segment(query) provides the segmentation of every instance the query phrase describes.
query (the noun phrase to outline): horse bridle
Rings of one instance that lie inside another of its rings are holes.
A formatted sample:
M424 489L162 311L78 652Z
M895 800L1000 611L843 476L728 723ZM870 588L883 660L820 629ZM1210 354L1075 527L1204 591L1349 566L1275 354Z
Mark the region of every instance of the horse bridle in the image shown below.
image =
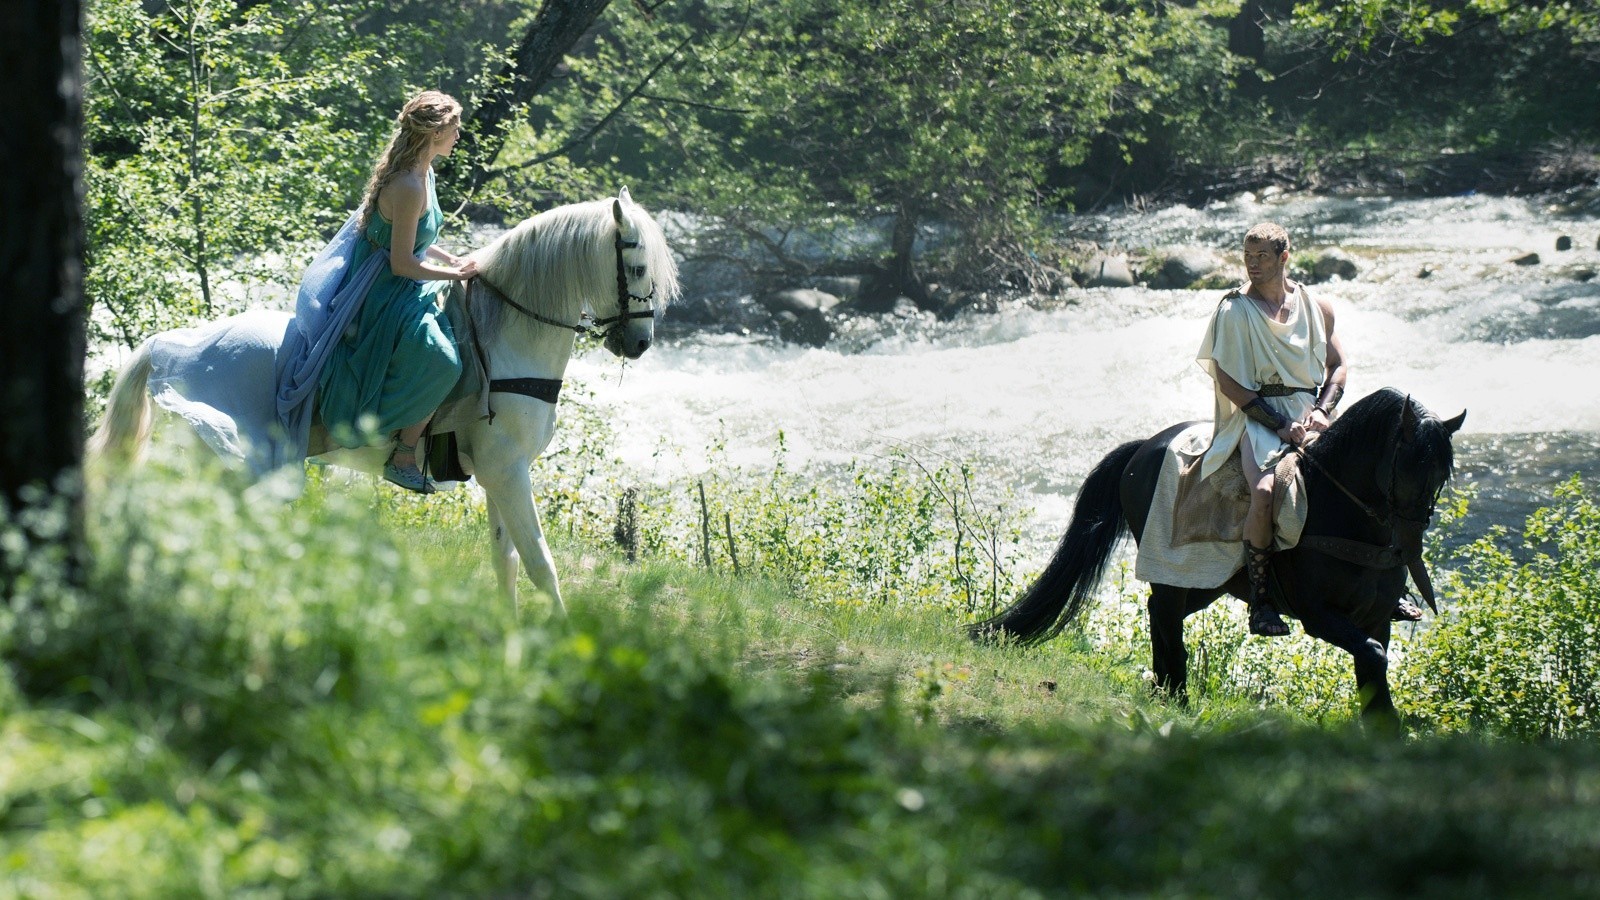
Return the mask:
M1369 568L1387 570L1403 565L1408 569L1419 593L1436 615L1438 611L1431 581L1422 558L1422 534L1431 522L1438 497L1437 490L1428 504L1426 513L1420 516L1402 512L1395 498L1397 475L1395 461L1400 441L1398 431L1382 464L1388 469L1387 483L1383 488L1382 504L1388 515L1381 514L1347 487L1301 445L1292 445L1292 449L1302 460L1309 461L1318 472L1345 495L1359 509L1391 534L1388 545L1379 545L1330 536L1310 535L1301 538L1300 546ZM1402 424L1410 403L1408 396L1400 414Z
M614 239L618 310L616 315L595 319L586 311L578 324L569 324L543 315L527 308L516 301L508 293L481 274L474 276L474 280L480 281L509 306L537 322L603 340L633 319L654 318L655 283L652 278L649 292L645 295L634 294L629 287L623 256L623 251L641 246L637 240L624 240L619 227ZM634 300L647 304L644 310L632 311L629 307Z

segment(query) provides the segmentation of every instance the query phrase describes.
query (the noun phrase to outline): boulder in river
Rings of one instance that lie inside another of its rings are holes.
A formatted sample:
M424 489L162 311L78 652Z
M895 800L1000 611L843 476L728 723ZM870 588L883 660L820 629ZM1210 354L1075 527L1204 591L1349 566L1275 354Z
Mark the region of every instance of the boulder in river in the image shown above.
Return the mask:
M1219 255L1209 249L1196 247L1178 247L1162 250L1152 255L1146 268L1149 287L1160 290L1187 289L1219 269L1224 268L1225 263Z
M799 288L776 291L764 296L760 302L772 315L777 325L779 336L785 341L812 346L824 346L834 335L834 328L826 313L841 303L839 298L823 291L807 288Z
M1102 255L1092 258L1086 270L1085 287L1129 287L1135 285L1135 279L1126 257L1121 255Z
M1538 265L1541 261L1538 253L1534 252L1529 253L1513 258L1509 261L1520 266L1527 266Z
M1354 258L1347 253L1337 248L1328 248L1317 254L1311 265L1310 282L1315 283L1323 283L1336 278L1347 281L1355 279L1359 273L1359 268Z
M1555 247L1556 251L1567 251L1572 249L1573 245L1573 241L1571 237L1567 235L1562 235L1557 237Z

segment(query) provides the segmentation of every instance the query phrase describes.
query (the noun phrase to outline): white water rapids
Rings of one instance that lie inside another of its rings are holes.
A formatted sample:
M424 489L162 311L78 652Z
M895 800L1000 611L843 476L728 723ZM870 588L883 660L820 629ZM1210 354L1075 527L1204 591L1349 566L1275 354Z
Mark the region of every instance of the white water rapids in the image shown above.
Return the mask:
M877 337L853 341L854 349L811 349L710 334L659 345L624 369L602 352L577 359L569 373L589 387L620 432L620 455L642 478L668 480L703 471L712 443L725 440L729 461L749 467L770 464L780 429L789 447L788 465L825 471L844 460L901 446L924 458L968 458L991 490L1015 490L1022 505L1032 508L1041 546L1064 528L1080 480L1101 457L1124 440L1145 437L1176 421L1210 417L1211 384L1192 359L1220 292L1134 289L1074 289L1043 311L1025 305L941 323L917 320L882 323ZM1518 526L1526 512L1549 501L1551 485L1575 473L1600 476L1600 279L1581 280L1582 269L1600 269L1600 210L1562 211L1549 199L1472 197L1421 200L1293 198L1262 201L1247 196L1202 210L1176 208L1079 218L1075 228L1103 244L1143 250L1176 245L1208 246L1235 260L1241 234L1255 221L1274 220L1288 227L1298 250L1337 246L1358 260L1358 278L1312 286L1313 294L1334 301L1340 337L1352 367L1346 403L1386 385L1404 389L1440 416L1469 413L1457 445L1458 483L1477 484L1480 495L1464 530L1472 538L1494 523ZM1510 261L1530 251L1542 257L1536 266ZM1556 252L1557 236L1571 235L1575 249Z

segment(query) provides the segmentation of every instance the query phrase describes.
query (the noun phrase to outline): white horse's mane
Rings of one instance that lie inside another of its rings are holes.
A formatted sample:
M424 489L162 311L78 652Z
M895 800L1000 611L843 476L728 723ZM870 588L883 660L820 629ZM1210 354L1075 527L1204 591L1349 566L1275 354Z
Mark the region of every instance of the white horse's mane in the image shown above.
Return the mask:
M556 321L577 324L587 304L597 317L613 316L617 294L615 241L618 230L613 211L613 198L560 206L525 220L473 254L482 276L497 289L506 292L517 304ZM622 204L624 214L636 231L640 248L629 257L643 262L653 283L655 304L659 310L679 295L678 268L659 225L643 208L629 201ZM471 312L475 327L484 340L489 340L504 327L545 327L500 303L473 302Z

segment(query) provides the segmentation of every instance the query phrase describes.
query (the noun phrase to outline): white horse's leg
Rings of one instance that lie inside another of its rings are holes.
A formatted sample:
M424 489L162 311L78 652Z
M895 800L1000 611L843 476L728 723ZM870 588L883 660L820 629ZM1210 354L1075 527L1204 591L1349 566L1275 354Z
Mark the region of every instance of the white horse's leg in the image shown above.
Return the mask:
M553 562L532 497L529 459L523 458L516 462L505 466L479 464L477 475L484 488L487 498L516 551L521 557L531 582L536 590L550 597L556 611L562 615L566 612Z
M518 607L518 577L520 569L520 556L494 501L486 497L486 503L494 552L492 563L502 592L510 601L514 610Z

